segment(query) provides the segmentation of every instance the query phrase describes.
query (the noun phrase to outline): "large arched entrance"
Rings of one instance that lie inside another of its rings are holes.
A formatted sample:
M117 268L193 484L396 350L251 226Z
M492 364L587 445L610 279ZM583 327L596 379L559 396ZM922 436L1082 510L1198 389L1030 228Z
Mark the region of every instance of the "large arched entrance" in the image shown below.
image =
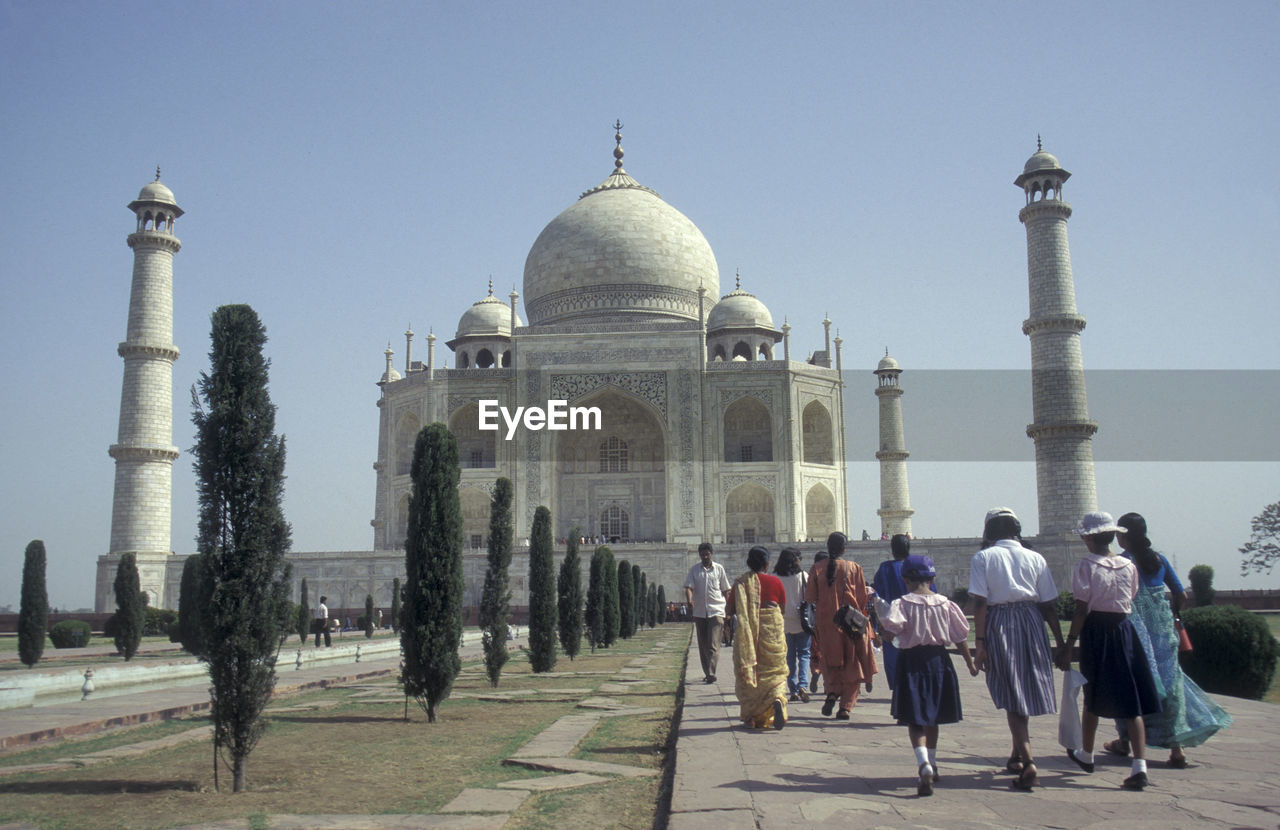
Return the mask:
M553 497L556 538L567 536L575 526L586 536L603 535L616 541L663 541L667 539L665 481L665 436L657 414L648 404L611 388L573 402L571 406L598 407L601 412L601 430L578 429L556 433L554 443Z

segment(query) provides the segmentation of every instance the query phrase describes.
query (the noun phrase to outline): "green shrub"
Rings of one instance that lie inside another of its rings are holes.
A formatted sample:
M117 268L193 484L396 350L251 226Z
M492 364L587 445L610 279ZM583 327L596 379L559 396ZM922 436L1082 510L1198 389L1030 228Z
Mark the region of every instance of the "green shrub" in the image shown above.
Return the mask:
M88 645L91 637L91 627L89 623L81 620L64 620L53 625L48 632L49 639L57 649L80 647Z
M145 618L142 632L144 636L164 636L169 634L171 625L177 621L177 612L169 609L152 608L148 606L145 611Z
M1070 590L1065 590L1060 592L1056 601L1058 618L1069 623L1072 619L1075 613L1076 607L1076 601L1073 594Z
M1201 564L1192 567L1189 573L1189 581L1193 600L1195 607L1211 606L1216 592L1212 586L1214 571L1211 566Z
M1234 606L1208 606L1184 610L1182 618L1194 650L1181 654L1181 664L1186 674L1207 691L1259 700L1266 694L1276 667L1279 648L1266 622L1259 616Z

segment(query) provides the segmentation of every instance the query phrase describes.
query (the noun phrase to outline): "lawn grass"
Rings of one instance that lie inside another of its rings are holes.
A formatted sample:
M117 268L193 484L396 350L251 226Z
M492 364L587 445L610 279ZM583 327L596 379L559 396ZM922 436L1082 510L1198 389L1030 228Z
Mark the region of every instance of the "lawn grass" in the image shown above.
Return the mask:
M80 769L0 777L0 822L27 822L42 828L165 828L206 821L290 814L431 813L468 788L488 788L502 782L548 774L502 763L513 752L560 717L578 711L575 700L596 694L556 693L567 688L595 688L639 654L652 656L644 679L659 681L624 694L606 694L624 705L657 708L652 714L603 718L579 748L578 757L659 769L668 763L669 737L688 639L686 626L663 626L571 662L561 656L554 671L608 673L550 677L531 674L526 656L514 652L496 691L533 690L540 694L515 697L509 702L481 701L464 695L493 692L477 660L467 662L450 699L441 704L435 725L411 700L406 723L404 701L394 678L373 679L348 686L278 698L270 706L269 726L247 763L248 792L231 795L229 771L222 772L223 793L213 792L211 744L201 741ZM507 826L513 828L590 827L653 828L663 793L664 775L646 778L612 780L574 790L531 795ZM90 740L11 753L0 758L0 765L28 764L146 740L205 723L201 717L100 736Z

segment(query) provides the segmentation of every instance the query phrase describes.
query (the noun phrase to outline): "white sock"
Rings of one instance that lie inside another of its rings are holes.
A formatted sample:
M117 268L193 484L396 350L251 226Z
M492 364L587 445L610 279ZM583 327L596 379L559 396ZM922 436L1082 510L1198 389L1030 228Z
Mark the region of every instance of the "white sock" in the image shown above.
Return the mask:
M1080 749L1073 749L1072 751L1076 759L1085 764L1089 764L1094 762L1093 754Z
M936 756L937 752L936 748L930 748L927 750L928 754L928 762L932 768L936 771Z
M930 764L932 770L932 766L929 760L927 747L918 746L914 748L917 767L924 764Z
M1139 773L1147 773L1147 765L1145 759L1133 758L1131 766L1131 775L1135 775Z

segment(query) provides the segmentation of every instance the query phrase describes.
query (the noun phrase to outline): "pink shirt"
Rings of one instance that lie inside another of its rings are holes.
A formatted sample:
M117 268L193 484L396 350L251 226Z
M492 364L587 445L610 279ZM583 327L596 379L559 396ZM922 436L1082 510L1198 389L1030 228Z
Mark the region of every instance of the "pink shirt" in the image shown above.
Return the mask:
M1120 555L1100 555L1090 553L1081 559L1075 570L1072 585L1073 595L1077 601L1087 604L1090 611L1130 613L1133 599L1137 592L1139 581L1137 569L1131 561Z
M969 632L969 624L962 610L945 596L936 593L924 594L909 593L891 603L888 614L881 617L882 627L894 634L897 648L905 649L920 645L946 645L966 640Z

